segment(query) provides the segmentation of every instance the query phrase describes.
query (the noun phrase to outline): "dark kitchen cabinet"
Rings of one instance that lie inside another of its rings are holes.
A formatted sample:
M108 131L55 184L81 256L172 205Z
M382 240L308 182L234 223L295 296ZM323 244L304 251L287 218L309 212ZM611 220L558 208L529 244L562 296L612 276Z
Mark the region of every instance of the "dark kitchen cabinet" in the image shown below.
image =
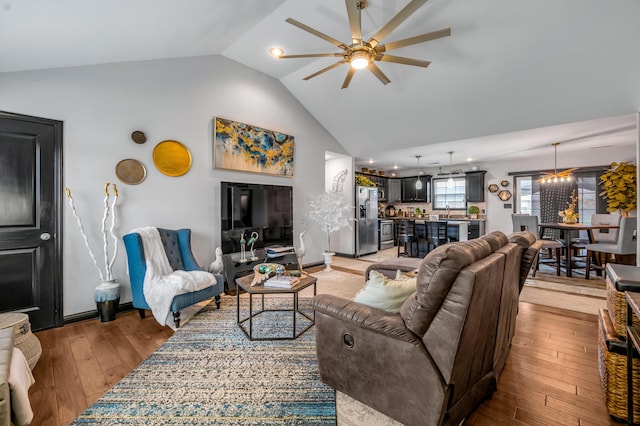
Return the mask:
M402 201L402 184L401 179L397 178L388 178L387 183L387 200L389 203L400 202Z
M387 185L388 178L383 176L362 173L356 172L355 175L358 176L363 176L367 178L373 182L378 189L378 201L386 202L388 199L387 194L388 190Z
M418 178L417 176L411 177L406 177L401 179L401 198L402 202L430 202L430 180L431 176L427 175L422 175L420 179L422 183L422 188L418 191L415 186Z
M472 172L466 172L466 180L465 184L466 188L466 202L484 202L484 176L487 171L474 171Z
M473 220L469 222L468 231L468 239L475 239L480 237L480 222L478 221L473 221Z

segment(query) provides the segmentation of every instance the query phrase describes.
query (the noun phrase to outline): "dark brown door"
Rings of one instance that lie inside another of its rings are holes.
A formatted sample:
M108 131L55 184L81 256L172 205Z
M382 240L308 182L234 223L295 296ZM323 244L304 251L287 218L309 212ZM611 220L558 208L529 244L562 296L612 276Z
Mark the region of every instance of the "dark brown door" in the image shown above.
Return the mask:
M29 314L32 329L39 330L62 325L62 267L61 208L62 204L61 189L62 162L61 158L62 132L62 122L4 112L0 112L0 312L20 311Z

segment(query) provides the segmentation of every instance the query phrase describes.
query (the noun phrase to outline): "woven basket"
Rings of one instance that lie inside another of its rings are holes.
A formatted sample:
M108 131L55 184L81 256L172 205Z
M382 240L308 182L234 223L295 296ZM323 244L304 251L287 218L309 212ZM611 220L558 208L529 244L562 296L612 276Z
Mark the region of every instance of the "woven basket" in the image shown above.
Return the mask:
M20 313L4 313L0 315L0 329L11 327L13 327L15 331L14 345L23 352L24 355L28 362L30 369L34 368L42 353L42 348L38 339L31 331L28 314Z
M607 276L606 282L607 300L607 308L617 336L626 336L626 312L627 305L624 291L618 291L615 286ZM640 319L634 315L633 318L633 325L640 328Z
M601 309L599 313L598 330L598 359L601 382L609 415L619 420L627 421L627 371L626 342L614 336L613 326L606 309ZM640 360L634 351L633 371L634 420L640 419Z

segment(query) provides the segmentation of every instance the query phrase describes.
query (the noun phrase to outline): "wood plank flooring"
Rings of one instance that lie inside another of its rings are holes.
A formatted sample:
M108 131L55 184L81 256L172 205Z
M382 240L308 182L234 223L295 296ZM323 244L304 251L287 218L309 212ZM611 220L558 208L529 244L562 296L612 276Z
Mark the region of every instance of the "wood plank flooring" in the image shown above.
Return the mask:
M581 426L618 424L608 417L599 380L597 361L597 329L596 316L521 302L518 317L516 333L507 363L498 383L498 390L490 400L485 401L464 424L472 425L568 425ZM36 333L42 344L43 355L33 371L37 382L29 391L35 414L33 425L66 425L150 354L174 332L167 327L160 327L150 314L142 321L136 312L118 313L117 320L107 323L90 320Z

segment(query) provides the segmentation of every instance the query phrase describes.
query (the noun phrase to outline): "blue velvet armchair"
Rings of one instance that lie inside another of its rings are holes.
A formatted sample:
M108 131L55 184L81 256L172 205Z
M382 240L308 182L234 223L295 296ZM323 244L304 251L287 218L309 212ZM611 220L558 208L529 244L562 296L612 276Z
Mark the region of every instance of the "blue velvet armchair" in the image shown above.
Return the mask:
M141 236L137 232L124 235L123 239L127 255L132 294L132 306L137 309L141 318L145 318L145 310L150 308L144 296L143 287L146 269L145 255ZM202 270L196 261L191 250L191 229L172 230L157 228L159 232L166 255L173 270L182 270L187 271ZM180 326L180 311L184 308L209 298L215 298L216 306L220 308L220 295L223 291L224 283L223 276L219 274L214 274L216 281L213 285L200 290L175 296L171 304L171 309L176 327Z

